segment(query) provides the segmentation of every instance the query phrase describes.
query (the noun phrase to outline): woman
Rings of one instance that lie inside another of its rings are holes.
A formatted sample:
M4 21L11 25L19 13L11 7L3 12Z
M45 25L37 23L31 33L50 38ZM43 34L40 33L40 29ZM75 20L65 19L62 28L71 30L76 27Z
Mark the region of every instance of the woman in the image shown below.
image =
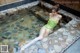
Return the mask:
M33 40L29 43L25 45L21 48L21 51L30 46L34 43L39 40L41 40L45 37L48 36L52 29L57 25L59 21L62 17L60 14L58 14L57 10L52 10L52 13L49 14L49 19L47 24L41 28L39 36Z
M52 10L52 11L53 12L48 15L50 16L47 24L41 28L40 33L38 38L41 40L42 39L47 36L48 36L48 35L52 30L58 23L62 17L59 13L58 15L58 12L56 10Z

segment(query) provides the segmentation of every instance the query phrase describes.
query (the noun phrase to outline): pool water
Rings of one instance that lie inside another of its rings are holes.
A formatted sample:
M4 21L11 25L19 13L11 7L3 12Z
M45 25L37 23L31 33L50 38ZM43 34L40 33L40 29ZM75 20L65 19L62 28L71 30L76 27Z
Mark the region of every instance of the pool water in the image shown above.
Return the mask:
M20 10L16 13L9 15L9 14L4 17L9 18L7 20L2 22L1 24L0 22L0 45L9 45L10 49L12 47L13 48L15 46L16 42L20 45L18 46L24 45L22 44L27 43L31 40L38 36L39 32L41 27L44 26L45 23L44 23L38 19L37 18L37 17L32 14L32 13L27 10L29 9L22 9L24 10ZM40 9L41 13L42 12L44 11L40 8L37 9ZM34 11L34 7L33 9L30 9ZM44 16L44 18L46 18L45 15ZM46 13L42 13L44 14Z

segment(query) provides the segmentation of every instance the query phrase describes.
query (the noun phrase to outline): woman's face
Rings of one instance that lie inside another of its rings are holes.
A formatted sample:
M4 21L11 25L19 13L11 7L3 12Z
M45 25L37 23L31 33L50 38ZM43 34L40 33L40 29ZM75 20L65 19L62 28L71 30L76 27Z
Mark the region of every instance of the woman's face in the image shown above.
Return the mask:
M55 10L52 10L52 13L53 15L57 13Z

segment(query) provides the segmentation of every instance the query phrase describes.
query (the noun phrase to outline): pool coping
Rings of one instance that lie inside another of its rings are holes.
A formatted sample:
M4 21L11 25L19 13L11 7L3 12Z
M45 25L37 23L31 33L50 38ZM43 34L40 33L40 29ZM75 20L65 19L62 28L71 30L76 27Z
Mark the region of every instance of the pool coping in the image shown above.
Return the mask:
M25 4L12 8L11 8L4 10L0 11L0 17L1 15L4 16L7 14L5 13L11 13L8 11L12 11L12 13L19 10L27 8L29 8L38 4L39 2L40 1L36 1L29 3Z
M33 2L36 2L38 0L30 0L32 1L28 0L23 0L19 1L16 1L14 2L1 5L0 6L0 11L1 11L8 9L13 8L26 4Z

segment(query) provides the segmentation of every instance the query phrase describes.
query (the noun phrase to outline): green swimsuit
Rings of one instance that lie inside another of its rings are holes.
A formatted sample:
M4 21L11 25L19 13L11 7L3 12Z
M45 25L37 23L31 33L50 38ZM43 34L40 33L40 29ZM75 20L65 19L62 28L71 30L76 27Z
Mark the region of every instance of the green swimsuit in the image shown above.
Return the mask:
M46 28L51 29L52 29L57 25L58 21L57 22L54 18L54 20L50 18L48 22L45 26Z

